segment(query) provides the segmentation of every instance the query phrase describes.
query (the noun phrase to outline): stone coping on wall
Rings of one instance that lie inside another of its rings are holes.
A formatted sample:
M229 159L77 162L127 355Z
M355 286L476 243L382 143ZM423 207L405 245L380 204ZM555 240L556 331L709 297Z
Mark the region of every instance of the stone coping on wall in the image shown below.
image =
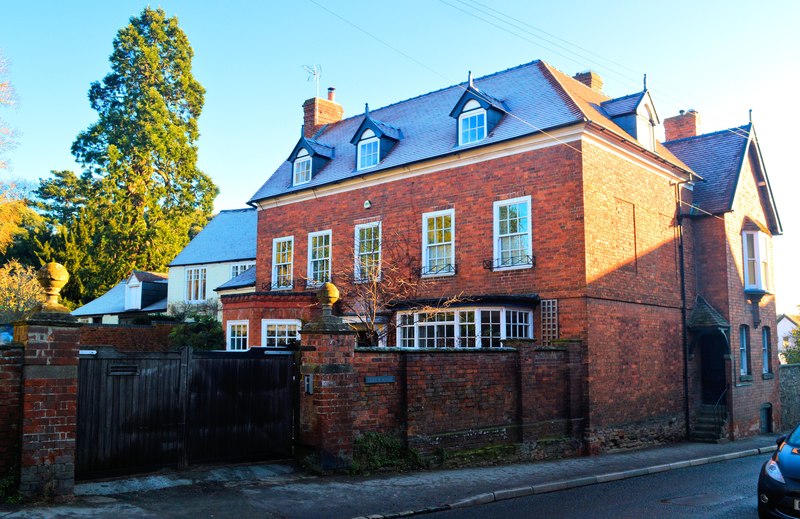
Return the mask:
M430 353L499 353L518 352L517 348L506 347L494 348L414 348L392 347L356 347L354 351L365 353L402 353L407 354Z
M100 323L82 323L83 326L89 328L120 328L143 329L149 329L158 326L176 326L184 323L176 321L159 321L157 322L153 322L149 324L122 324Z

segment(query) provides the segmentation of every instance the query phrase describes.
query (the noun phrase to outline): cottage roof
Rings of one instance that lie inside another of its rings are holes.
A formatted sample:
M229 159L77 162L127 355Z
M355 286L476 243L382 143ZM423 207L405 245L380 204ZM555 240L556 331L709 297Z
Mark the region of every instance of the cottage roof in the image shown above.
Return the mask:
M402 128L403 138L385 158L368 172L355 170L356 147L349 142L364 119L364 113L323 127L314 137L316 142L334 149L333 157L328 164L312 177L311 181L298 186L292 186L292 163L285 161L251 198L250 203L290 193L302 191L360 176L373 174L380 171L458 152L583 122L590 122L599 125L629 143L643 148L634 138L613 122L600 104L611 99L538 60L473 80L474 87L482 92L491 92L493 100L512 116L504 116L484 140L460 146L457 145L455 123L449 114L469 86L468 82L459 84L370 111L369 116L393 128ZM667 149L659 144L654 151L659 158L688 173L690 170Z
M169 265L170 267L256 259L256 238L257 214L255 209L249 209L224 210L217 214L195 238L191 240Z
M131 278L134 274L140 282L148 282L163 283L167 282L168 276L166 273L157 273L133 269L127 279Z
M124 280L113 287L106 293L71 312L72 316L81 317L119 314L126 313L125 304L125 295L126 281ZM147 312L153 313L164 312L167 310L167 299L165 298L139 310L127 310L132 313Z

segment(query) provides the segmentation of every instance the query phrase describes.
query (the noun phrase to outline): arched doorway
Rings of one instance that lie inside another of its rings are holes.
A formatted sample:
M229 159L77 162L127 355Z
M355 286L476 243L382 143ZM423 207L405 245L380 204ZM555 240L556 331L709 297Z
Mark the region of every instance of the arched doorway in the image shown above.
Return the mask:
M702 404L716 405L720 402L724 403L723 395L727 386L725 362L725 356L728 352L727 340L723 334L718 332L713 334L705 335L699 340L698 348L700 353L701 391Z

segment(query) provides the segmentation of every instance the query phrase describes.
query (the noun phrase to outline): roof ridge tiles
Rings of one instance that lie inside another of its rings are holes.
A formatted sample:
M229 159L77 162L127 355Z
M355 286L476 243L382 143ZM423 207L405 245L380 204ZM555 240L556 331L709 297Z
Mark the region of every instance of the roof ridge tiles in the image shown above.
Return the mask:
M370 114L414 100L416 100L431 95L446 91L453 88L468 85L468 81L461 82L405 99L394 102L374 109L370 108L369 112ZM544 63L540 58L532 61L518 65L473 79L473 82L481 81L515 70L542 63ZM363 112L334 122L321 128L317 135L323 133L327 128L340 125L342 123L364 116Z
M637 96L643 97L647 90L641 90L643 91L636 92L622 96L607 99L607 100L600 103L600 105L617 101L619 101Z
M254 211L257 209L252 207L248 207L249 208L224 209L220 210L218 213L225 213L244 212Z
M663 144L667 145L667 144L671 145L677 143L698 139L711 137L726 133L731 133L736 134L736 130L741 130L750 132L752 128L752 123L748 123L746 124L732 127L698 135L686 137L669 141L665 141ZM745 136L739 135L741 137Z

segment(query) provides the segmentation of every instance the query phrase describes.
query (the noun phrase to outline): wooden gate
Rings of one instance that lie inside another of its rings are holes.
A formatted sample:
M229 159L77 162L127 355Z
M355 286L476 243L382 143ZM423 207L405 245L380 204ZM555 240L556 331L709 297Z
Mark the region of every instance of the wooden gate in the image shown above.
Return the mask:
M293 383L294 359L291 351L261 348L253 348L245 352L200 352L187 349L180 352L154 353L120 353L111 348L99 348L91 353L82 353L79 365L76 477L80 479L140 472L171 466L185 466L192 463L230 461L253 461L290 456L293 418Z

